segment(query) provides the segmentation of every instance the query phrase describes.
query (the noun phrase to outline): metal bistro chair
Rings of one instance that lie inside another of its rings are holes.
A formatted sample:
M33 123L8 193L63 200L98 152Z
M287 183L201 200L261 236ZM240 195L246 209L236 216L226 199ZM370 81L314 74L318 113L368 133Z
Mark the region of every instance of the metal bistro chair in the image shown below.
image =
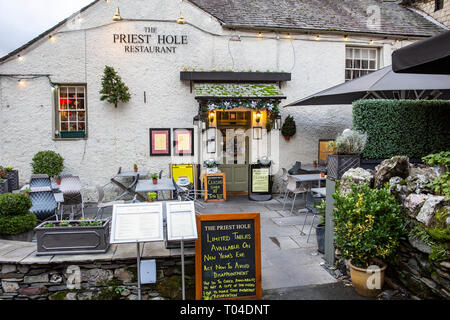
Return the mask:
M61 221L63 216L63 206L71 206L72 211L71 218L72 220L74 214L73 207L77 205L81 205L81 211L83 220L84 218L84 203L81 191L82 185L81 187L81 182L78 176L68 176L70 177L65 177L61 179L60 191L63 193L64 201L61 205Z
M288 174L289 176L287 169L283 168L282 169L282 184L280 190L280 194L282 194L283 186L284 188L284 197L286 197L286 193L288 192L287 188L288 178Z
M308 244L312 230L313 225L316 218L319 217L318 210L315 206L319 202L315 200L321 200L324 198L322 197L313 195L313 192L307 192L306 199L306 206L305 204L306 209L305 213L305 217L301 232L303 233L304 228L306 224L306 220L307 220L309 214L313 214L313 219L312 219L307 241ZM300 208L299 212L303 210L301 209Z
M114 206L116 204L124 204L125 202L124 200L120 200L108 202L103 202L104 196L104 189L102 186L98 185L96 186L98 193L98 198L97 209L98 207L97 213L95 217L96 220L100 212L100 219L104 218L103 217L103 212L105 208Z
M57 209L58 205L55 198L53 193L51 187L35 187L31 189L30 198L32 205L30 212L36 215L36 216L39 221L43 221L47 220L53 216L55 216L58 221Z
M297 182L293 177L289 175L288 178L287 190L284 201L283 208L283 212L284 212L287 199L288 195L288 192L293 193L294 195L291 208L290 215L292 215L297 195L300 194L305 194L307 191L306 187L302 184L298 186L297 187Z
M205 208L196 198L197 193L198 194L202 195L204 191L201 190L197 191L191 190L185 187L179 186L175 181L173 177L172 176L172 181L176 189L175 191L177 195L178 200L183 201L193 201L195 205L196 204L203 208Z

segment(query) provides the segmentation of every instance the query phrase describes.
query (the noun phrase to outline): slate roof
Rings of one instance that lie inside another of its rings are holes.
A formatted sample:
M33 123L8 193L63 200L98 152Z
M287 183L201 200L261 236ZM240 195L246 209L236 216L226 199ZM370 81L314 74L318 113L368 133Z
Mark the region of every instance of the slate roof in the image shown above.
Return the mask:
M442 28L418 14L401 5L400 1L364 0L188 0L222 21L224 27L235 28L275 28L326 31L335 31L408 36L431 36L443 31ZM372 6L380 7L381 21L379 28L373 28L367 25L368 18L374 15L367 9Z

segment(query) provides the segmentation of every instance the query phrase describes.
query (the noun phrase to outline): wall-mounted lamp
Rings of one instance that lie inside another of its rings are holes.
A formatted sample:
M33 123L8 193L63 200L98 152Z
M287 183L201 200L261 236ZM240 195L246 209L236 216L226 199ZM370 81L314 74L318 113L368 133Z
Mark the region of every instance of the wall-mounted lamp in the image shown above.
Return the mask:
M20 60L20 62L24 60L24 58L19 54L18 56L17 54L18 60L19 62Z
M344 41L348 41L349 39L348 35L345 35L344 37Z
M263 36L262 32L259 32L258 34L258 38L262 38Z
M193 119L193 125L199 127L202 122L201 116L200 115L196 115Z
M256 123L258 123L258 125L261 121L262 115L260 111L258 111L257 113L256 111L255 118Z
M277 130L281 130L282 126L282 118L280 114L277 114L275 118L274 124L274 128Z
M215 114L214 112L210 112L209 115L210 128L212 126L213 126L215 118Z
M315 40L318 40L316 41L320 40L320 35L317 35L315 38Z
M120 14L120 10L118 6L116 12L114 15L112 19L112 20L118 22L116 21L121 21L122 19L121 15Z

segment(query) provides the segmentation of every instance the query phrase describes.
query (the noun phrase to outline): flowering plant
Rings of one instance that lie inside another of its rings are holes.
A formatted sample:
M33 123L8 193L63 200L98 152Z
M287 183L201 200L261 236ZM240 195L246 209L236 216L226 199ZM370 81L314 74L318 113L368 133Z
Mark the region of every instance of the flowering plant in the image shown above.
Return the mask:
M378 189L372 189L366 185L360 186L352 185L352 192L346 195L341 194L338 190L333 196L335 203L334 217L336 235L335 239L336 245L345 259L351 259L351 263L355 266L362 268L366 268L371 265L374 259L387 260L392 257L395 253L399 245L399 241L405 230L406 225L399 206L394 196L390 194L388 188Z

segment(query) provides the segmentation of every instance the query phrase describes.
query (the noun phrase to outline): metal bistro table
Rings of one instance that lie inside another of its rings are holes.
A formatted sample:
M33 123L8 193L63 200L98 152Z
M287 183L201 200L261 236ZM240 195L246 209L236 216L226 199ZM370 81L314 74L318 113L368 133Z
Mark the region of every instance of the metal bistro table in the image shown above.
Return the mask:
M139 180L139 177L145 177L149 176L149 172L147 171L140 171L138 172L123 172L116 174L112 179L111 177L111 182L121 188L124 192L114 199L115 201L120 199L126 195L129 194L135 196L140 200L145 202L145 198L137 193L135 190L135 188ZM127 186L124 185L120 182L115 179L118 178L133 178L133 181Z
M158 179L158 183L157 184L153 184L153 180L141 180L137 183L135 191L137 193L145 193L154 192L158 193L164 191L175 191L176 189L171 178L160 178L162 179Z
M301 175L292 175L293 178L297 181L303 183L307 182L311 182L318 181L318 187L321 188L321 183L322 181L326 181L326 179L324 176L323 178L319 175L321 174L305 174Z

